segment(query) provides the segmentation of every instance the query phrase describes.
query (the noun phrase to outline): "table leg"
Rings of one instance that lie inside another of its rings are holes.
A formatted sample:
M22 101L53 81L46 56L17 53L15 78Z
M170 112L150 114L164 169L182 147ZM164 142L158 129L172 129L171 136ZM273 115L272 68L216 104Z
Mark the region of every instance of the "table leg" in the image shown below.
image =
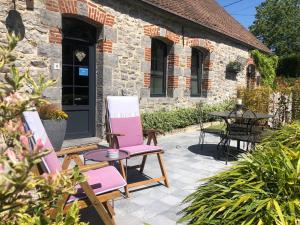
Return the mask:
M121 174L127 183L127 174L125 172L124 165L122 161L123 160L119 160L120 170L121 170ZM129 192L127 184L124 188L125 190L126 197L129 198Z

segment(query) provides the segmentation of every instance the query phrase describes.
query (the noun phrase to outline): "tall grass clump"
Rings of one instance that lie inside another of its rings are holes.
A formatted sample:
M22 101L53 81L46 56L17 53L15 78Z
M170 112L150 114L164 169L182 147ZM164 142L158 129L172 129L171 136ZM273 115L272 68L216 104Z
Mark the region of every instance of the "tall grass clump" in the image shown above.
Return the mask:
M187 222L187 224L206 224L229 225L233 224L252 225L287 225L291 224L295 225L300 224L300 122L296 122L282 128L268 137L257 147L253 153L247 155L226 171L205 180L206 183L200 185L196 191L187 197L183 202L189 205L181 211L183 215L179 222Z

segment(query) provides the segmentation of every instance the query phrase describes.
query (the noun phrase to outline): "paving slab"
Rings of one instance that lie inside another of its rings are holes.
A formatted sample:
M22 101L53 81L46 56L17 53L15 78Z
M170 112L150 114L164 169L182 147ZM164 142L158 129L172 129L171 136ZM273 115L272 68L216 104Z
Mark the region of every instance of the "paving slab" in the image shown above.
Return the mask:
M163 184L149 185L144 188L138 188L134 191L130 191L130 198L121 198L114 201L114 205L116 213L116 219L117 225L142 225L146 224L155 225L171 225L176 224L181 215L177 213L185 207L181 203L185 197L195 191L198 185L200 185L201 179L206 178L226 169L228 167L222 159L222 152L217 150L217 145L219 141L218 137L211 135L206 135L203 150L198 143L199 131L190 131L188 132L158 137L159 144L165 151L164 158L170 182L170 188L166 188ZM157 157L152 157L148 157L144 173L150 176L161 176ZM96 224L101 224L95 212L92 213L93 209L89 208L88 213L83 211L82 216L84 221L90 222L91 225ZM129 159L128 165L132 165L141 162L141 158ZM134 173L129 175L135 176Z

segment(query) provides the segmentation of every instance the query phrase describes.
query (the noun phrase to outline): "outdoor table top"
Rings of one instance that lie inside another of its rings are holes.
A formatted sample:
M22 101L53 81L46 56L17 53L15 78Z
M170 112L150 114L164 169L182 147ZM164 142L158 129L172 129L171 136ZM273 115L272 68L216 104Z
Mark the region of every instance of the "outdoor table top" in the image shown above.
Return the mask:
M245 119L268 119L273 117L274 116L270 114L260 113L254 113L256 114L249 112L248 114L247 112L243 114L239 114L233 113L229 111L224 111L222 112L212 112L208 114L214 116L215 116L223 118L230 118L243 117Z
M120 150L119 151L119 156L116 158L112 158L108 157L107 152L108 149L98 149L89 152L83 155L84 159L86 160L90 160L100 162L106 161L109 162L121 160L128 158L129 158L129 154L127 152Z

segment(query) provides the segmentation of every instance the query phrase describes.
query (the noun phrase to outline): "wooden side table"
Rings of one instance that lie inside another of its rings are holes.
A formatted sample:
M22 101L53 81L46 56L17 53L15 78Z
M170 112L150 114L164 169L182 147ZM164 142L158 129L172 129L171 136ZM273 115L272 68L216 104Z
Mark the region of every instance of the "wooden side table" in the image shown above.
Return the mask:
M127 160L130 156L127 152L119 150L119 156L116 158L112 158L108 157L107 152L108 149L98 149L86 153L83 155L84 159L84 163L85 162L88 160L94 161L97 162L107 162L111 165L113 165L118 161L120 168L121 175L122 175L126 182L127 182ZM126 196L128 199L129 195L128 186L127 185L124 187ZM126 166L125 168L122 160L125 159L126 161Z

